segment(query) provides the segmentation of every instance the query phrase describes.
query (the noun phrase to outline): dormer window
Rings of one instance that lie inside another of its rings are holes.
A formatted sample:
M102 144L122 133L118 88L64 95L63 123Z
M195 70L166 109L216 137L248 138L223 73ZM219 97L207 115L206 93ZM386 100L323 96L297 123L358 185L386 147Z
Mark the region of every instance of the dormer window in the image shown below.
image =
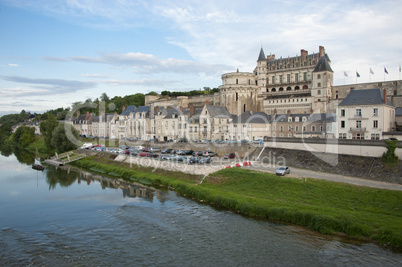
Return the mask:
M288 122L292 122L292 117L289 117L288 120Z

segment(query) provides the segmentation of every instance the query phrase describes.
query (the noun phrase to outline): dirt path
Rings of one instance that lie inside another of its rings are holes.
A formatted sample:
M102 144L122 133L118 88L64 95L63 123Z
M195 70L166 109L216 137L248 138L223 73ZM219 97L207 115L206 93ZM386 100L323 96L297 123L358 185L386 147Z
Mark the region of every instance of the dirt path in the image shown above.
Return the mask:
M377 188L382 189L402 191L402 185L398 184L388 183L360 178L345 176L335 174L319 172L310 170L291 167L291 171L289 175L285 175L288 177L297 178L305 178L303 177L310 178L319 179L336 182L351 184L359 186L363 186ZM243 167L244 168L251 169L271 173L275 173L276 167L263 166L259 165L259 162L255 162L253 166Z

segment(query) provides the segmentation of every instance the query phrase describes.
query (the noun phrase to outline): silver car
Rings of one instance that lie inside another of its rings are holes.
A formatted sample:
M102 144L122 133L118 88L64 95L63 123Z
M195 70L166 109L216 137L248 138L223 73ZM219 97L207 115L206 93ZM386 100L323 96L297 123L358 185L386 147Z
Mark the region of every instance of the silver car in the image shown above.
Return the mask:
M286 166L283 166L279 167L276 171L276 175L279 175L284 176L285 174L289 174L290 172L290 168Z

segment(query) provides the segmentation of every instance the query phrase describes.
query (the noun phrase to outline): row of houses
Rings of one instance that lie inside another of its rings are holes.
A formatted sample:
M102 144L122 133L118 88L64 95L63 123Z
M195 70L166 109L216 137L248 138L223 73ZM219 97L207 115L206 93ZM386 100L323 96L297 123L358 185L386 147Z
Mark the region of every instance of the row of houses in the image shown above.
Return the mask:
M384 139L384 133L394 132L396 125L395 107L386 99L386 95L382 93L380 89L353 90L339 105L335 113L315 113L312 109L310 113L292 114L289 109L286 114L276 114L275 110L271 115L264 112L246 111L238 115L230 114L225 106L209 105L207 101L202 107L195 107L191 105L187 108L170 106L166 107L150 105L137 107L133 105L126 108L121 114L111 113L102 113L98 116L89 113L80 115L71 119L71 122L81 135L125 139L131 138L145 140L156 139L162 141L185 139L193 141L206 140L234 141L247 140L252 141L272 137L283 137L367 139Z

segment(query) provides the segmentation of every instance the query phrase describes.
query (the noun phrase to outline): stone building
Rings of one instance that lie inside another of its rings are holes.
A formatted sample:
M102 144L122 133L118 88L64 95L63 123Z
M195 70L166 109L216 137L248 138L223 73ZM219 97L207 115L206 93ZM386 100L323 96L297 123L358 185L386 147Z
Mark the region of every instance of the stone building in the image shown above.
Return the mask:
M339 104L337 113L338 119L338 130L340 139L367 139L378 140L383 139L383 132L391 132L395 130L395 108L387 98L385 89L382 93L379 88L375 89L354 90L348 94L346 98Z

